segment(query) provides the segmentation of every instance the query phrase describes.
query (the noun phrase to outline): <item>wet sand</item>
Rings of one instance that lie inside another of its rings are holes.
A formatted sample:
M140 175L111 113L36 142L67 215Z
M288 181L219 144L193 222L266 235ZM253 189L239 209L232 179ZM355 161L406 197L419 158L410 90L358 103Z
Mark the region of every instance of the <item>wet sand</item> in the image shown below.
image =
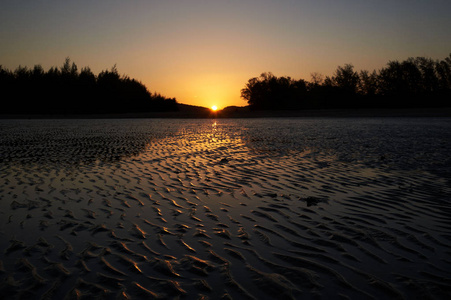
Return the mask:
M214 299L407 298L447 298L451 292L451 187L449 147L451 142L451 122L446 119L376 120L273 120L69 120L1 121L0 170L0 292L3 297L23 299L128 299L155 298Z

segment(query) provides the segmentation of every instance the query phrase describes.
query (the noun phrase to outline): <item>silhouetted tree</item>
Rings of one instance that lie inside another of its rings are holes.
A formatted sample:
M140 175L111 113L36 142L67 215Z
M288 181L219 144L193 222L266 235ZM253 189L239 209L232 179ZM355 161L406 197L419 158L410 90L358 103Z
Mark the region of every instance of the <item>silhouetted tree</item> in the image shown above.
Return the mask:
M352 64L346 64L337 68L332 77L325 77L318 73L311 73L311 83L303 80L294 80L289 77L277 77L270 73L262 73L259 77L251 78L241 91L241 97L246 100L252 109L292 109L315 108L353 108L376 107L436 107L451 106L451 54L443 60L437 61L425 57L409 58L401 62L397 61L390 61L382 70L370 72L363 70L359 73L355 71Z
M321 74L317 72L313 72L312 74L311 72L311 80L310 84L316 86L322 85L324 82L324 76Z
M439 88L441 90L445 90L450 89L451 85L451 53L450 56L441 61L437 61L435 64L435 68L438 80Z
M89 67L83 67L79 73L77 65L67 57L64 63L60 68L52 67L46 73L40 64L31 69L20 66L13 72L7 70L0 66L0 90L3 96L2 113L108 113L135 112L160 111L177 110L177 103L175 98L167 98L160 95L152 95L142 83L126 76L119 75L116 65L109 70L102 71L96 77Z
M260 109L287 109L302 108L307 92L307 83L303 80L296 81L289 77L277 77L270 73L263 73L257 78L251 78L246 85L241 91L241 96L248 101L249 106L253 109L259 110Z
M334 85L350 94L356 94L358 87L360 83L360 79L358 73L354 71L352 64L345 64L344 67L339 66L335 72L334 77L333 75L332 81Z
M360 79L359 81L358 92L359 93L363 95L370 96L375 96L378 92L378 77L376 71L374 71L370 73L366 70L362 70L359 75Z

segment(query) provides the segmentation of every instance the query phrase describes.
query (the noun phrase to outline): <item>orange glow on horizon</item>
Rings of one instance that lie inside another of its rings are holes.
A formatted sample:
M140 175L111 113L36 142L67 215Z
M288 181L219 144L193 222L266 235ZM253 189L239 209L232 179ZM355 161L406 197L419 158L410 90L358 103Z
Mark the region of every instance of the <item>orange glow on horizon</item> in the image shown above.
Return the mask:
M219 108L215 105L214 105L211 107L212 111L217 111L218 109Z
M357 70L380 70L391 60L401 60L409 57L422 56L440 59L449 56L451 19L448 15L451 1L434 1L435 5L427 5L420 1L410 1L408 13L404 13L404 5L392 0L383 5L376 5L374 1L360 1L358 6L352 5L351 1L327 1L334 4L325 9L321 1L266 1L264 5L255 0L247 1L170 1L116 1L113 5L109 1L102 0L83 5L75 5L67 1L47 5L35 4L31 7L21 1L8 1L7 5L2 3L0 13L1 38L0 48L2 68L13 70L20 66L31 68L39 63L46 71L53 66L59 67L67 56L80 68L89 67L95 75L116 65L120 74L142 82L150 92L176 99L178 103L210 108L213 102L221 109L231 106L246 106L248 102L241 98L240 92L249 80L265 72L271 72L276 76L288 76L296 80L303 79L309 82L311 72L331 76L338 67L350 62ZM422 16L422 22L416 22L416 16Z
M251 76L247 74L237 73L225 73L204 72L193 75L186 78L182 78L175 85L172 80L168 80L170 76L148 77L144 78L144 82L149 88L151 92L157 91L166 96L175 97L179 103L200 106L211 109L212 105L216 106L218 110L228 106L243 106L247 105L246 101L241 98L240 91Z

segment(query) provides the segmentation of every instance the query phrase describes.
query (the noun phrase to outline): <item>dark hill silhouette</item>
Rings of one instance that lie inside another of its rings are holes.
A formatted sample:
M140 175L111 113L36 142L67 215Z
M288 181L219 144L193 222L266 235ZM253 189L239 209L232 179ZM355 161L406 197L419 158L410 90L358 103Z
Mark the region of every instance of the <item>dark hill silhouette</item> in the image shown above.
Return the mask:
M332 77L324 77L317 73L312 74L312 81L308 82L302 79L296 80L289 77L277 77L270 73L262 73L259 77L251 78L241 91L241 97L246 100L251 110L288 110L321 109L382 108L398 109L402 108L451 107L451 55L440 61L422 57L410 58L402 62L391 61L381 70L370 73L365 70L357 73L352 65L339 66Z
M151 94L141 82L124 75L120 75L115 65L109 70L102 71L97 76L93 74L89 67L84 67L79 71L77 65L66 58L65 62L61 68L52 67L46 73L40 64L31 69L19 66L14 72L0 67L1 114L94 114L152 112L165 111L174 111L178 110L176 98L167 98L157 93Z

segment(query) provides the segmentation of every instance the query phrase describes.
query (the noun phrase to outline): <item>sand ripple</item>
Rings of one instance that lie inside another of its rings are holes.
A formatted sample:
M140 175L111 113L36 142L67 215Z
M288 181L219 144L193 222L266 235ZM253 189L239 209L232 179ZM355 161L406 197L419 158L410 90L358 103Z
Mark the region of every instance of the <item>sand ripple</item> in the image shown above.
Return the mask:
M446 120L324 120L268 120L105 120L1 121L0 171L0 292L3 297L48 299L137 298L235 299L374 298L447 298L451 293L451 202L451 185L449 148L451 141L451 123Z

